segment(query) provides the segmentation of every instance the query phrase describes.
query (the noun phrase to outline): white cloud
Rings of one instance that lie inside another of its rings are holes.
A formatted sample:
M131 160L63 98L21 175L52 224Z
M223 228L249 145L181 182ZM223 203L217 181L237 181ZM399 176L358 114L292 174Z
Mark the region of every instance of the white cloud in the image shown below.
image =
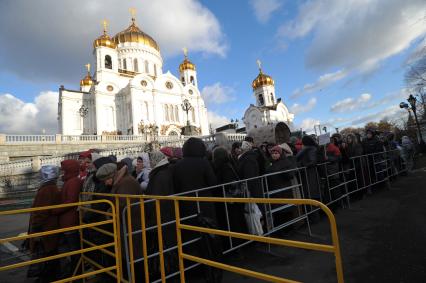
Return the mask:
M320 124L320 120L319 120L312 118L307 118L303 120L302 121L298 126L297 128L303 128L301 129L307 133L315 132L314 131L314 126Z
M406 110L402 109L399 108L399 105L394 105L382 110L375 113L372 113L354 118L350 123L353 126L357 126L362 125L369 122L375 122L379 121L383 119L395 120L396 119L406 119L407 115L408 115Z
M341 113L349 111L357 110L366 106L366 103L371 100L372 96L370 95L372 94L364 93L357 98L356 99L352 98L346 98L337 102L333 105L331 106L330 111L332 112Z
M250 3L251 6L254 11L256 18L260 23L266 23L270 18L273 12L274 12L280 8L282 4L279 0L251 0Z
M43 92L36 96L33 102L27 103L10 94L4 94L0 95L0 132L8 134L42 134L43 128L46 132L46 134L52 134L57 133L57 114L58 92L47 91Z
M327 73L319 77L316 82L307 84L304 85L302 89L297 89L292 93L291 97L294 98L299 97L305 94L315 92L321 91L328 86L333 83L347 76L347 72L344 70L338 70L338 71L331 73Z
M214 112L208 111L208 119L210 124L214 131L217 128L230 123L230 119L224 116L218 114Z
M316 98L310 98L307 104L302 104L302 105L297 103L293 104L290 109L292 110L290 111L296 115L302 113L308 112L310 111L316 106L317 100Z
M426 34L426 27L424 20L426 5L426 0L416 0L405 1L397 0L313 0L304 2L299 7L298 15L292 20L286 23L279 29L278 34L282 38L294 39L312 35L313 39L307 52L306 63L308 67L324 71L333 68L341 68L363 72L376 68L382 61L408 48L416 39L420 38Z
M198 52L226 56L227 46L220 23L213 13L199 1L193 0L177 0L173 1L163 0L140 1L128 0L117 1L113 0L81 0L67 1L45 0L32 1L20 0L2 0L0 4L0 38L4 39L0 47L0 71L8 71L28 80L51 81L57 81L58 85L62 83L77 83L84 74L84 66L92 57L92 46L93 40L102 34L101 21L105 18L109 20L110 25L108 33L112 36L128 27L130 20L129 7L137 8L136 20L139 27L145 32L150 35L159 43L162 55L167 57L180 53L183 47L188 47L190 52Z
M203 87L201 94L206 104L210 105L213 104L222 104L231 101L235 100L235 97L233 96L234 92L235 92L233 88L228 86L224 86L219 82L217 82L217 83Z

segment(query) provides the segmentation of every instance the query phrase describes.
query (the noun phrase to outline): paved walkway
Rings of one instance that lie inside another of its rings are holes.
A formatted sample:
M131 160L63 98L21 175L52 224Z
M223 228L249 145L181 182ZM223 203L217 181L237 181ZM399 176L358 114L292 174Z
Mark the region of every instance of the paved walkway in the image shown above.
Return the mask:
M423 169L409 175L400 177L392 183L389 191L383 187L375 189L373 194L364 199L354 200L350 209L337 211L336 216L339 233L345 279L345 282L358 282L362 283L375 282L426 282L426 170ZM267 247L257 245L255 249L251 247L244 250L242 260L233 260L227 261L231 264L303 282L337 282L333 256L329 254L286 247L273 246L272 253L268 252ZM324 218L320 223L312 226L313 237L308 237L306 231L290 231L281 238L313 241L320 243L331 243L329 235L329 226ZM251 279L236 274L225 273L223 282L242 282L246 283L259 282L259 280Z

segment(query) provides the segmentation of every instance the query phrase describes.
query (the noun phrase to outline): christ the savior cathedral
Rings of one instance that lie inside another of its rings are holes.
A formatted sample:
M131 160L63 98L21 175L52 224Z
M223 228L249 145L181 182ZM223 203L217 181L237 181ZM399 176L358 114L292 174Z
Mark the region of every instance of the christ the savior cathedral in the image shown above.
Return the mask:
M93 75L90 71L90 64L87 65L87 75L81 80L79 91L65 89L62 85L59 93L58 112L59 130L62 135L103 134L113 134L134 135L143 134L148 129L155 129L158 135L180 135L182 128L189 123L196 134L203 135L209 134L209 126L206 107L198 89L196 66L188 60L186 50L184 59L179 68L179 79L169 72L163 73L163 61L158 43L138 27L133 15L130 26L112 37L108 35L105 21L103 34L93 41L93 52L95 59L95 69Z

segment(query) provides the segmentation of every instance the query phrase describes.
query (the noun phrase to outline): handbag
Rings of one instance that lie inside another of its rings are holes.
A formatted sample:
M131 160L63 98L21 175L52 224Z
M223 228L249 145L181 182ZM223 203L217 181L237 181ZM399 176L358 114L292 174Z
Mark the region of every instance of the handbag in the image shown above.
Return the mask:
M247 190L247 183L245 182L238 182L236 183L235 183L228 185L225 191L225 197L236 198L244 198L246 194ZM230 166L230 170L231 169L234 175L238 181L240 180L239 177L234 168L231 164Z
M244 213L248 231L251 234L260 236L264 234L261 221L262 214L257 204L255 203L246 203L245 206L245 213Z

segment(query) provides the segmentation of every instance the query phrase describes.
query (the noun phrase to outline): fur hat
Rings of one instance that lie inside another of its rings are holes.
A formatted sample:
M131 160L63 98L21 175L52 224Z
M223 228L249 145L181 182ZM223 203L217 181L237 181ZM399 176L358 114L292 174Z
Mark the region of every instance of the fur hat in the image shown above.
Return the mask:
M102 181L113 178L114 176L117 171L117 165L113 163L109 163L102 165L97 171L96 176L98 179Z
M281 144L280 146L283 150L286 156L292 156L293 154L293 152L289 145L286 143Z
M59 169L57 166L53 165L45 165L41 167L40 172L41 183L43 184L48 182L56 180L59 176Z

